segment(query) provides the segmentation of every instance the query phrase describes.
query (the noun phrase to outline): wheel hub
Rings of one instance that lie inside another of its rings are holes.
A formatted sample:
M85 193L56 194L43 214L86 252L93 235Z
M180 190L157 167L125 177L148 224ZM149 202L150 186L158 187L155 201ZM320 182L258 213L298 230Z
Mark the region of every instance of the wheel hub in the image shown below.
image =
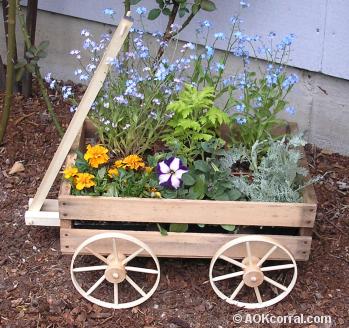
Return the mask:
M250 287L257 287L262 284L264 279L264 275L263 273L257 265L260 259L258 257L252 256L250 261L248 258L244 258L242 262L247 267L244 270L243 280L246 285Z
M126 257L122 254L117 253L119 254L117 260L114 255L110 254L107 259L108 263L108 266L105 271L105 276L107 281L111 283L120 283L125 280L126 276L126 271L125 267L122 263L122 262Z

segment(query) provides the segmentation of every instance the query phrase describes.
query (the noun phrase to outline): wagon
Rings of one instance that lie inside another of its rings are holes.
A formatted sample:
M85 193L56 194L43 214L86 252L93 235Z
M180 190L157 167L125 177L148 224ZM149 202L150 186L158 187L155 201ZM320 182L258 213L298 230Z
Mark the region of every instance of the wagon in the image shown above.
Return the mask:
M297 281L297 261L306 261L309 257L316 212L316 199L313 186L305 187L302 203L286 203L165 199L120 198L114 197L76 196L70 194L70 183L63 181L60 188L58 200L46 199L47 194L64 160L67 166L73 165L76 150L81 149L95 137L94 127L85 119L107 73L106 59L118 52L133 22L126 16L121 22L101 61L34 198L29 201L29 209L26 213L26 225L60 226L61 253L72 255L70 272L73 284L81 295L90 301L104 307L118 309L133 307L145 301L155 292L160 280L160 266L158 257L177 258L211 258L208 275L212 288L219 297L229 303L240 307L251 308L261 308L277 303L289 294ZM165 237L154 229L147 229L154 223L178 223L216 225L234 225L243 227L236 233L224 233L216 229L186 232L169 232ZM136 292L136 297L129 299L121 298L120 286L129 285ZM153 263L149 268L150 261L136 266L130 265L139 257L150 257ZM148 282L146 287L131 278L132 273L138 274L143 282ZM82 265L82 258L95 258L92 265ZM111 295L104 292L96 296L98 288L111 289ZM273 289L265 295L261 292L266 284ZM88 284L86 275L93 275L92 281ZM271 273L282 279L271 278ZM241 299L243 287L245 292Z

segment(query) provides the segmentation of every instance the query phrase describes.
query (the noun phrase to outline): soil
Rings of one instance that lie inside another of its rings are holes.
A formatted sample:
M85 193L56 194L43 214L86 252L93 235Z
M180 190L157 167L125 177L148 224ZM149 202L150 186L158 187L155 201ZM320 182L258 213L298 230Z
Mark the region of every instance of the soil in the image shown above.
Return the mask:
M31 227L24 225L24 213L27 208L28 198L33 196L58 145L59 138L51 122L41 98L37 96L27 99L16 95L5 142L0 148L0 212L1 216L0 239L0 327L167 327L171 328L182 327L270 327L271 324L234 323L234 315L240 314L244 317L249 314L292 315L329 315L332 319L332 324L274 324L280 327L349 327L348 305L349 301L349 219L349 158L308 145L306 149L312 175L323 175L323 181L315 186L319 204L310 259L306 262L298 263L299 275L295 288L284 300L267 309L250 311L229 305L218 298L208 283L209 260L160 259L161 279L158 289L148 301L132 309L114 311L99 307L85 300L74 288L71 281L69 269L71 257L59 254L59 228ZM65 127L70 120L69 105L63 103L59 97L52 95L56 113ZM11 175L7 174L15 161L22 161L26 171ZM48 198L57 197L58 178ZM3 95L0 94L0 109L3 105Z

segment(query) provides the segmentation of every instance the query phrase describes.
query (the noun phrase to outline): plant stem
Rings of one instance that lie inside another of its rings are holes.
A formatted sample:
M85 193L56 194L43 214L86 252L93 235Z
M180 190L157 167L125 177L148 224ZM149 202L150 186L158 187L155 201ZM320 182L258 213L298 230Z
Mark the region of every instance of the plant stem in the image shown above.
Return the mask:
M15 36L16 11L17 0L10 0L9 3L7 23L8 29L8 35L7 58L6 85L5 103L1 117L0 126L0 145L3 141L3 140L8 122L11 108L13 94L14 80L14 71L15 43L16 45Z
M8 17L9 1L7 0L2 0L2 7L4 23L4 27L6 42L6 47L8 47ZM15 41L15 45L14 58L13 60L15 65L18 61L17 48L16 35L14 39ZM14 78L13 84L14 82L14 92L20 91L20 83L17 83L15 79Z
M0 92L1 92L5 91L6 79L6 75L3 62L0 54Z
M35 68L35 74L39 84L40 90L42 97L43 97L52 120L55 126L57 131L61 137L65 134L64 133L63 129L60 124L55 112L54 113L53 107L49 98L46 87L44 83L41 75L39 66L36 63ZM25 44L28 49L32 46L25 23L23 14L18 5L18 15L20 26L22 31Z
M171 13L169 16L168 22L164 33L163 36L162 41L165 43L169 41L172 37L171 26L174 22L176 18L178 11L179 7L179 3L176 3L178 2L174 0L173 3L173 5ZM156 60L155 60L157 63L162 56L164 52L165 46L163 45L161 45L156 56Z
M64 131L60 124L52 106L51 102L48 95L47 90L41 75L39 67L36 64L35 69L35 74L39 84L40 90L46 104L46 105L56 129L61 137L63 137L64 133Z
M28 32L32 46L36 43L35 42L36 22L37 18L38 0L28 0L27 12L26 19L26 28ZM22 83L22 90L23 94L25 97L29 97L32 93L32 75L30 72L26 71L23 76ZM24 57L26 58L25 54L28 49L25 45L24 47Z
M180 29L176 32L171 32L171 26L174 22L178 12L179 6L179 5L176 0L173 1L173 6L171 14L170 14L168 23L165 32L163 36L163 41L167 42L171 40L174 36L178 35L182 30L186 28L198 12L200 11L201 7L199 9L195 14L192 11L187 18L183 23ZM161 58L164 52L165 47L164 46L160 46L156 58L156 63Z

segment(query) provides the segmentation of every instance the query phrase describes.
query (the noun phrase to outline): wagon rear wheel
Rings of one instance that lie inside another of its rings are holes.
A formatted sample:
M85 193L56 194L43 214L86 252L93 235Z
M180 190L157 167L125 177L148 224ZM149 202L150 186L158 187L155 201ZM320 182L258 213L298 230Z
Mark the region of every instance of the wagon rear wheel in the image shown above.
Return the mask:
M75 287L82 296L91 302L103 307L117 309L123 309L133 307L138 305L150 298L155 291L160 281L160 267L158 259L149 247L144 243L136 238L125 234L111 232L92 236L79 245L72 258L71 265L71 275L72 281ZM134 281L130 276L130 272L136 272L144 275L144 280L146 275L156 276L155 281L153 280L152 287L147 290ZM143 253L152 258L156 268L151 269L140 266L130 266L129 262ZM120 301L120 295L119 286L122 284L128 284L129 288L134 289L137 294L137 298L131 301L123 302ZM96 296L93 296L103 283L108 288L112 289L112 299L108 301ZM97 265L87 266L76 266L86 254L94 256L101 263ZM135 250L131 255L125 256L119 249L119 245L126 242L132 243ZM94 245L101 243L108 246L109 251L106 256L95 250ZM87 275L98 272L98 279L94 278L94 282L86 287ZM77 274L80 275L78 280Z
M274 239L262 236L251 235L240 237L229 242L222 246L216 253L212 259L209 270L209 277L211 285L218 296L230 304L250 309L263 308L277 303L287 296L293 288L297 279L297 266L294 258L290 251L275 240ZM215 268L219 259L228 264L232 265L232 269L227 274L214 274ZM265 262L276 253L280 254L280 258L286 259L282 264L265 266ZM246 254L242 261L236 260L227 254L236 254L236 251ZM230 284L223 292L223 288L216 285L221 282L228 282L234 285L230 290ZM245 297L247 300L242 301L242 289L244 289L244 297L248 293L253 293L253 297ZM286 279L284 273L290 271L291 275L289 281L285 283ZM267 287L271 287L273 293L263 294ZM277 273L278 279L273 279L268 275ZM267 250L261 255L260 249Z

